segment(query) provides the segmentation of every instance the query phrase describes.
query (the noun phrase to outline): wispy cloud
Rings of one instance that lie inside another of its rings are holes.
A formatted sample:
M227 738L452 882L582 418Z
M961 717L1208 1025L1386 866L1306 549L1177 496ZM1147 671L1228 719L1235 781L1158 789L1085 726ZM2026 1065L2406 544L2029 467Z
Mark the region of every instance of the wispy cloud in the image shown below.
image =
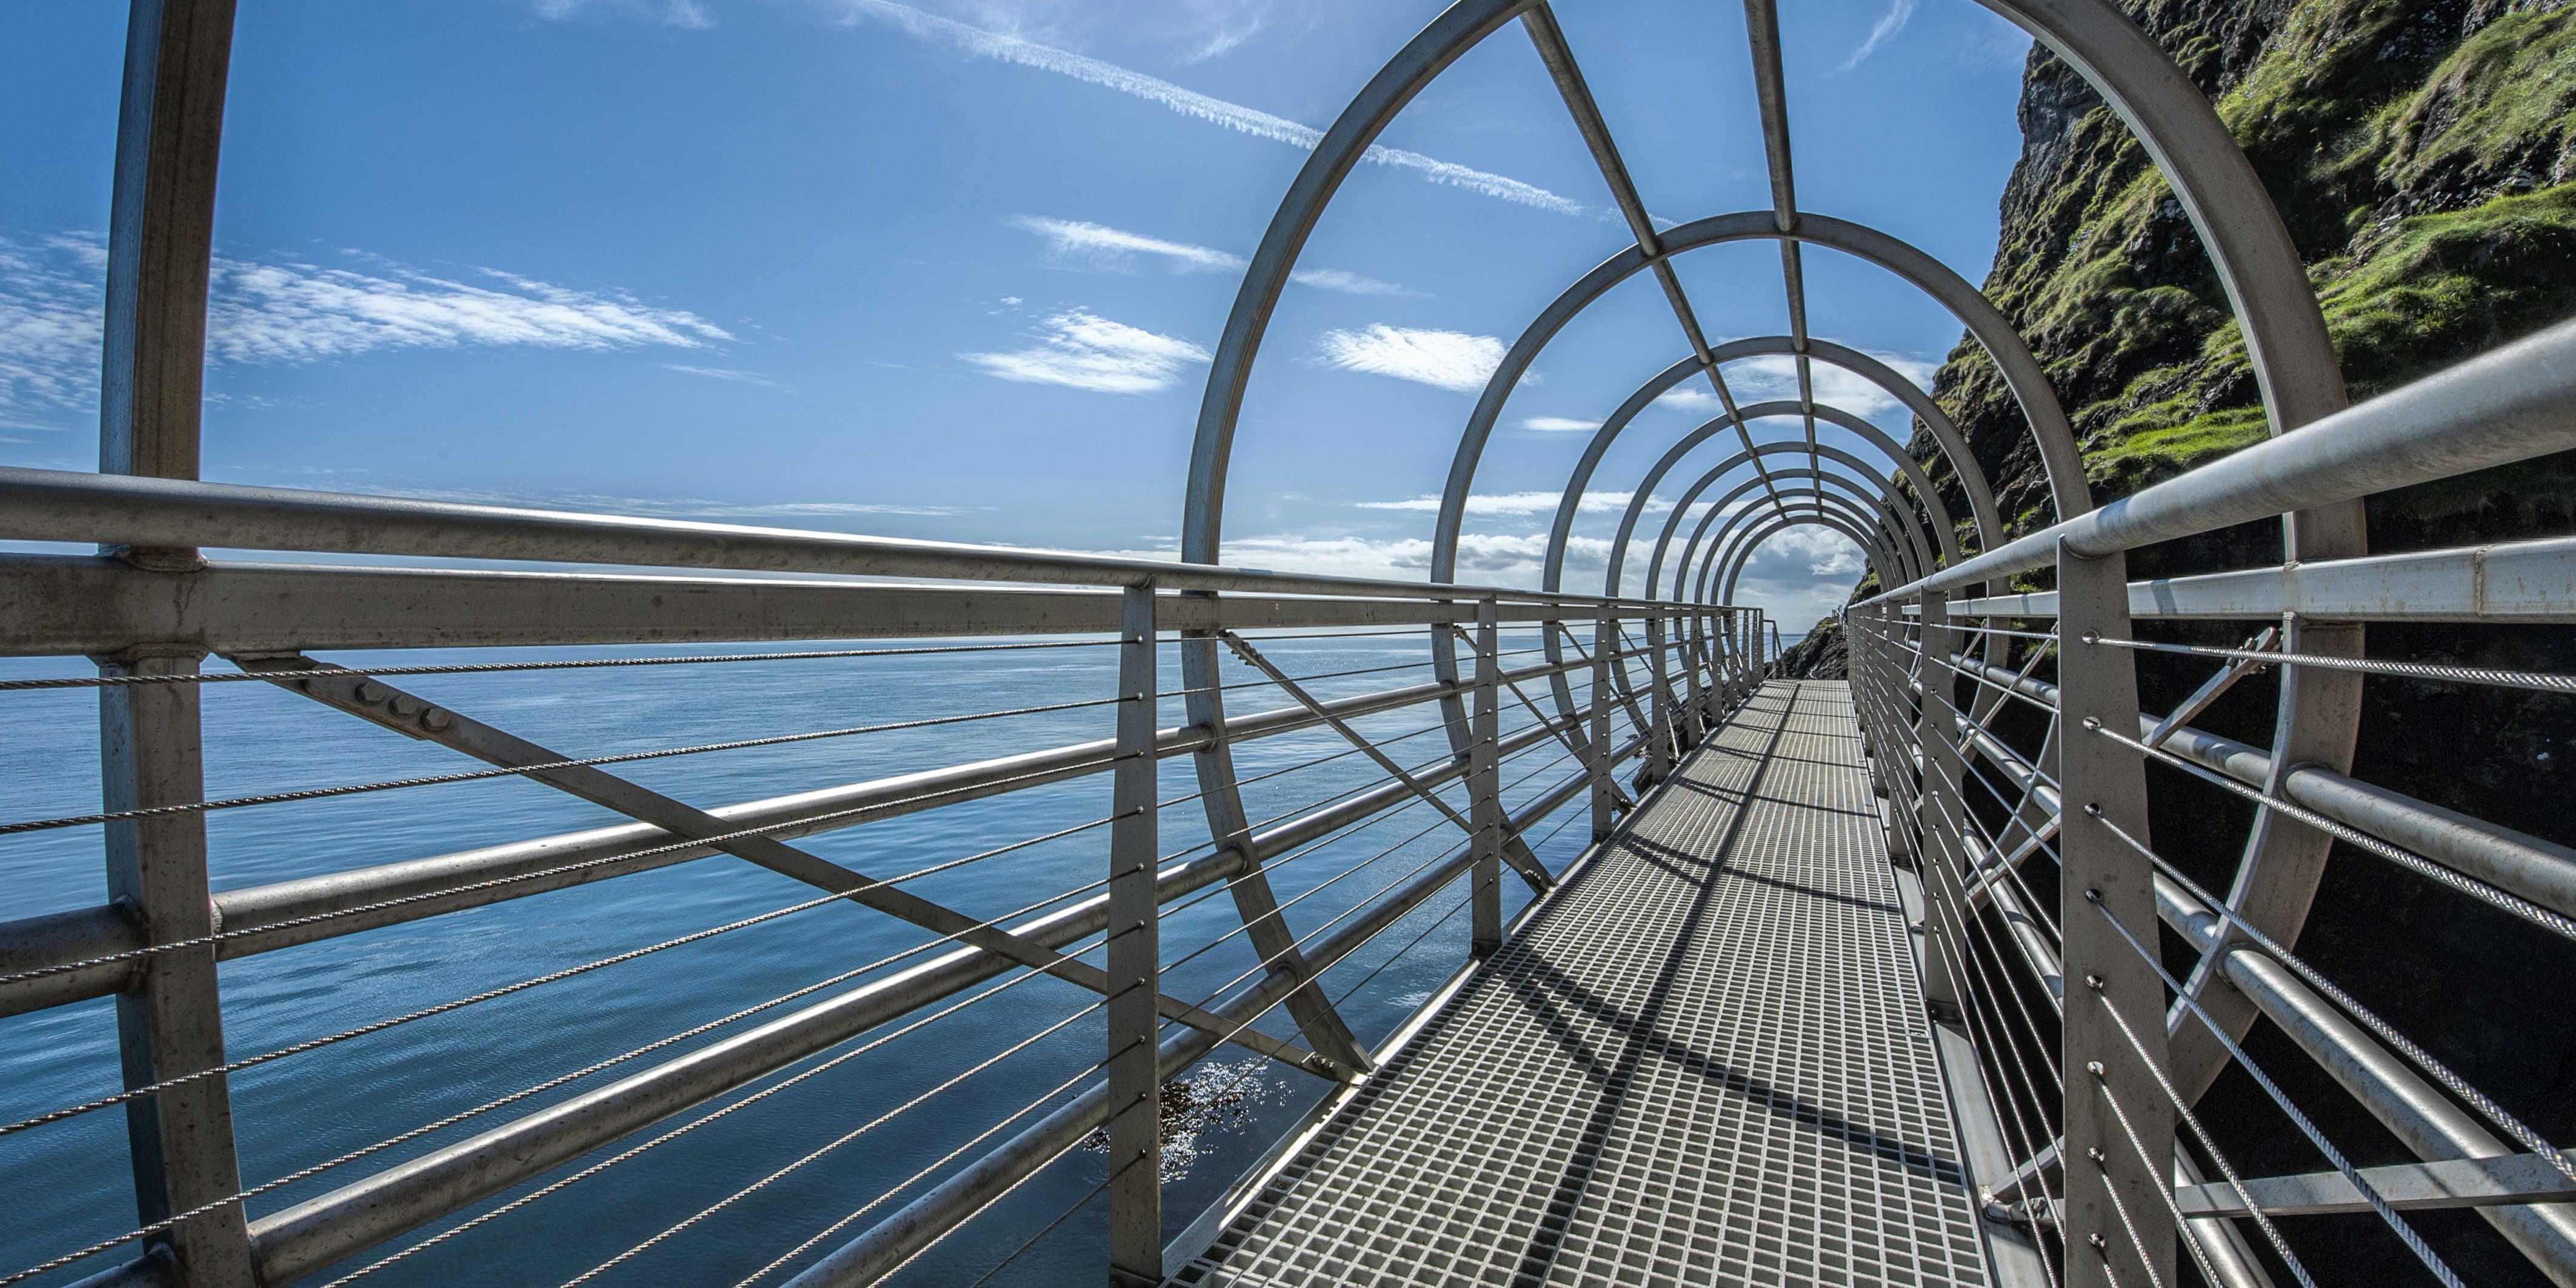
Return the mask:
M1497 494L1469 494L1464 511L1468 516L1499 516L1516 517L1554 513L1563 499L1560 491L1523 491ZM1581 498L1577 513L1606 513L1623 511L1634 494L1630 492L1586 491ZM1426 495L1398 500L1355 503L1358 508L1397 511L1436 512L1441 504L1438 495ZM1670 509L1667 502L1653 508Z
M1724 374L1740 405L1773 400L1794 400L1798 394L1795 359L1787 355L1768 355L1726 363ZM1873 382L1836 366L1815 362L1812 372L1817 400L1868 419L1900 409L1900 401ZM1705 416L1715 415L1722 407L1713 393L1703 385L1685 382L1657 397L1655 405ZM1885 351L1872 351L1868 354L1920 388L1928 389L1938 363L1918 357Z
M1243 257L1209 247L1157 238L1090 222L1021 215L1010 220L1011 225L1047 239L1051 253L1058 258L1096 267L1125 269L1140 255L1157 257L1179 272L1240 272L1248 263ZM1312 287L1360 295L1413 295L1418 293L1397 285L1336 269L1303 269L1292 272L1291 281Z
M540 18L559 21L585 15L642 18L685 29L704 30L715 26L714 18L699 0L535 0L533 7Z
M488 505L665 518L726 519L798 518L875 515L942 517L967 513L965 509L951 506L833 501L750 503L679 497L640 498L555 489L396 489L373 490L369 494Z
M735 337L694 312L649 305L625 292L576 290L493 269L469 270L479 283L438 276L369 257L370 272L325 267L299 259L217 256L212 264L207 343L211 361L241 363L298 363L349 357L380 350L485 345L598 350L654 346L698 351ZM95 236L60 235L28 245L0 238L0 416L12 408L85 406L95 395L102 331L104 254Z
M1903 30L1917 6L1919 0L1891 0L1890 8L1874 25L1862 43L1852 51L1841 66L1842 71L1853 70L1884 44Z
M844 21L873 18L895 26L916 38L941 42L971 56L1007 62L1072 78L1157 104L1169 110L1253 136L1312 150L1322 138L1322 131L1257 109L1211 97L1133 70L1014 36L982 29L887 0L841 0ZM1365 161L1409 170L1432 182L1459 187L1484 195L1566 215L1584 215L1583 205L1523 181L1383 145L1368 148Z
M785 387L772 379L751 371L680 364L663 364L664 368L674 372L718 380L781 389Z
M1379 323L1358 331L1328 330L1319 339L1319 357L1326 365L1341 369L1385 375L1460 392L1472 392L1483 388L1507 352L1500 338L1445 330L1402 328Z
M1816 400L1866 418L1874 418L1901 408L1899 400L1877 384L1839 367L1816 362L1812 367ZM1786 355L1772 355L1726 364L1726 376L1740 403L1797 398L1796 360ZM1876 352L1870 354L1922 389L1928 386L1938 364L1896 353ZM1701 389L1704 406L1714 406L1714 398Z
M1052 384L1100 392L1139 394L1158 392L1173 386L1185 365L1210 361L1210 352L1195 343L1105 319L1079 307L1045 318L1036 346L1008 352L963 353L958 356L998 378L1015 382Z
M1554 416L1530 416L1518 421L1519 426L1524 429L1545 432L1594 432L1600 427L1601 421Z
M1011 226L1045 237L1052 253L1061 258L1112 266L1124 266L1140 254L1158 257L1168 262L1176 271L1193 272L1239 271L1246 263L1240 256L1207 247L1161 239L1089 222L1023 215L1010 219Z

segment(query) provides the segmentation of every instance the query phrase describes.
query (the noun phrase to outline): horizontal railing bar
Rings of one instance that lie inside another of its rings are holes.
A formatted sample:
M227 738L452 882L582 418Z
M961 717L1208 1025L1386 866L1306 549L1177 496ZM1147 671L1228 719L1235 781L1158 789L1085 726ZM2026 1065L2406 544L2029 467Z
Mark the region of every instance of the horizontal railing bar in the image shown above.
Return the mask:
M2097 557L2576 448L2576 321L2542 331L2235 453L1872 598L1869 603L1908 599L2055 564L2060 546L2080 557Z
M2132 618L2229 620L2275 618L2291 611L2311 620L2368 621L2576 623L2576 538L2547 539L2261 568L2129 583L2130 611ZM1950 601L1947 612L1954 617L2055 617L2057 594L2049 592Z
M2544 1157L2525 1154L2362 1168L2359 1175L2392 1207L2402 1210L2519 1205L2576 1199L2576 1186ZM2273 1216L2319 1215L2372 1211L2367 1199L2339 1172L2247 1178L2241 1198L2225 1183L2182 1186L2175 1191L2176 1206L2188 1217L2237 1217L2249 1215L2249 1207L2258 1206Z
M2277 789L2290 801L2323 816L2440 863L2563 915L2576 916L2576 849L2378 787L2311 763L2289 767ZM2269 781L2272 760L2265 750L2186 726L2172 732L2160 747L2256 788ZM2022 687L2035 698L2054 705L2058 696L2056 686L2027 678ZM2154 732L2157 720L2140 715L2141 736ZM1998 680L2009 680L2012 673L1986 666ZM1954 656L1953 660L1975 668L1986 664Z
M1099 1084L908 1204L792 1282L867 1283L913 1256L1105 1121L1110 1109L1104 1082ZM1421 904L1473 866L1473 846L1460 844L1445 859L1381 901L1369 914L1352 920L1315 945L1306 955L1315 972L1321 973ZM1159 1047L1158 1068L1165 1079L1177 1074L1215 1048L1194 1030L1170 1037ZM1250 987L1234 1001L1211 1009L1222 1015L1250 1019L1279 1004L1289 989L1274 976ZM1588 775L1578 773L1509 818L1513 829L1523 831L1569 801L1588 785ZM1624 761L1644 747L1640 738L1617 750L1613 758Z
M1600 597L1272 571L1076 553L624 516L614 516L121 475L0 467L0 539L83 542L144 547L194 547L663 567L719 568L740 571L1103 586L1152 585L1162 589L1304 595L1482 599L1571 605L1600 603ZM1697 612L1697 605L1658 604L1664 612Z
M685 862L718 852L711 846L672 849L626 864L596 861L677 839L650 824L625 824L215 893L218 958L226 960ZM782 840L1089 775L1111 767L1114 740L1102 740L711 809L726 824L765 828ZM58 973L0 983L0 1015L15 1014L124 991L139 966L132 959L65 971L66 964L134 951L143 945L139 931L114 906L100 906L0 923L0 976L52 970ZM1353 717L1418 705L1468 687L1432 682L1325 703L1336 714ZM1228 720L1228 740L1240 742L1307 728L1320 722L1303 708L1289 706ZM1159 730L1156 753L1166 758L1198 751L1208 743L1205 731L1194 727ZM306 918L466 886L486 887L321 921ZM1515 678L1542 678L1582 662L1513 670ZM497 886L487 883L548 869L564 871ZM801 828L797 820L836 816ZM246 933L275 925L274 934Z
M703 1049L252 1222L253 1245L264 1282L286 1282L431 1220L758 1076L1014 968L1011 961L980 949L966 947ZM1013 934L1057 948L1102 929L1108 913L1105 894L1013 928ZM1246 865L1230 850L1158 873L1156 900L1164 903L1238 874ZM1351 930L1391 919L1382 907L1319 943L1308 959L1317 974L1357 944ZM1579 774L1514 816L1514 826L1523 828L1571 798L1586 780ZM1432 875L1443 879L1426 888L1420 880L1390 898L1410 898L1396 917L1463 870L1470 854L1463 846ZM1313 837L1292 826L1256 836L1253 846L1267 856ZM1273 977L1250 992L1265 1011L1287 992ZM1233 1020L1247 1017L1230 1008L1211 1008ZM1633 742L1616 754L1632 758L1641 743ZM1194 1029L1165 1043L1187 1045ZM1213 1041L1190 1056L1192 1061L1215 1047Z
M96 556L0 555L0 656L93 656L111 654L140 642L190 644L210 652L248 654L361 649L723 643L766 641L1114 634L1119 626L1119 595L1087 590L511 571L389 568L223 561L189 572L148 571ZM1254 630L1423 626L1474 618L1474 605L1409 598L1314 598L1271 593L1217 596L1160 596L1157 621L1169 630ZM1502 621L1591 620L1586 611L1506 601L1497 610Z

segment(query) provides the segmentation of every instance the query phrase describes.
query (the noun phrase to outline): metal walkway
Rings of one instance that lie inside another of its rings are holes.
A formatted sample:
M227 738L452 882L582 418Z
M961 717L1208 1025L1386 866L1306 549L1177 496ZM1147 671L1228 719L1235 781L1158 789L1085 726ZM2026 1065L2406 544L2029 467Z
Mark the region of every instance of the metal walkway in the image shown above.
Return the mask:
M1594 861L1541 906L1504 948L1474 971L1383 1067L1258 1185L1205 1252L1170 1280L1194 1288L1286 1285L1981 1284L1988 1280L1899 897L1875 814L1847 684L1774 681L1695 751Z

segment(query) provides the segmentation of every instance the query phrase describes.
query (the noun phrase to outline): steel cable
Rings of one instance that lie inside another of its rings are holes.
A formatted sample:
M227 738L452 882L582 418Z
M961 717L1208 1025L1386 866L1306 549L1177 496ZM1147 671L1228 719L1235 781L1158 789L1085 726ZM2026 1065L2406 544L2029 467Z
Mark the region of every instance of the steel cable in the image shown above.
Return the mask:
M2529 1151L2541 1156L2570 1180L2576 1182L2576 1161L2571 1161L2552 1144L2308 964L2180 872L2171 863L2089 807L2086 811L2126 844L2266 952L2456 1096L2474 1108Z
M2343 1177L2355 1188L2407 1246L2447 1288L2465 1288L2459 1279L2413 1228L2385 1200L2237 1043L2202 1007L2199 1001L2174 979L2154 953L2143 946L2125 924L2102 903L2095 891L2086 891L2085 898L2189 1010Z
M889 1110L741 1188L726 1197L565 1282L561 1288L575 1288L624 1263L856 1139L970 1077L1068 1027L1106 1004L1105 1000L1075 1012L951 1076ZM1103 1066L1095 1065L1076 1076L1086 1077Z
M960 786L703 837L687 838L672 843L339 909L69 961L0 976L0 985L124 961L137 960L164 952L204 946L327 922L335 919L419 903L704 847L720 847L724 842L859 816L994 786L1057 776L1061 770L1046 769L976 784ZM1112 755L1099 763L1113 765L1120 757Z
M2095 993L2142 1064L2148 1070L2238 1197L2246 1202L2249 1213L2277 1253L2305 1288L2318 1288L2300 1260L2290 1250L2285 1239L2266 1213L2252 1201L2237 1171L2174 1085L2160 1063L2152 1059L2133 1028L2104 992Z
M556 1181L331 1281L325 1288L336 1288L410 1257L629 1160L674 1139L763 1100L936 1021L1040 976L1027 972L874 1039L674 1129ZM1100 1008L1106 1002L1094 1002L1081 1013ZM1100 945L1095 944L1078 951L1087 952Z
M77 1261L235 1203L311 1177L531 1097L843 983L952 942L977 930L987 929L1107 883L1105 879L1081 888L1049 896L996 917L887 955L863 965L546 1080L285 1175L0 1279L0 1287Z
M1113 704L1126 699L1113 697L954 716L944 716L767 737L456 772L444 774L183 803L65 817L0 824L0 836L71 827L394 790L520 776L705 753L745 749L1079 709Z
M2096 718L2086 717L2083 727L2245 798L2274 809L2333 836L2568 939L2576 941L2576 920L2329 818L2165 751L2106 728Z
M559 659L550 661L438 664L367 668L324 666L292 672L297 676L347 677L364 679L409 676L646 667L677 665L928 655L1091 647L1120 643L1115 639L965 645L631 658ZM169 674L0 680L0 692L38 690L274 680L275 673L242 670Z
M866 891L894 885L1112 823L1118 815L863 885L850 891L833 893L517 982L193 1072L1 1125L0 1136L67 1119L212 1077L224 1076L281 1059L507 996L848 899ZM1106 880L1055 896L1051 903L1103 884Z
M2182 655L2253 661L2295 667L2356 672L2438 682L2455 682L2576 696L2576 676L2548 673L2386 660L2164 643L2105 637L2089 633L2082 638L2089 644Z

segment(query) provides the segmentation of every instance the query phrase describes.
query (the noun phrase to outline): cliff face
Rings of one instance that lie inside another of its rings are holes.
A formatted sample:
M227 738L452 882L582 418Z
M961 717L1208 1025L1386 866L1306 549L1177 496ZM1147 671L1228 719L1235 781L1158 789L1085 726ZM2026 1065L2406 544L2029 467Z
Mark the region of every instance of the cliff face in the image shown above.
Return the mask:
M2576 312L2576 7L2567 0L2150 0L2126 7L2207 92L2266 182L2316 285L2354 399L2364 398ZM2245 349L2196 235L2129 131L2068 67L2034 48L2019 111L2026 146L2003 195L1998 256L1984 289L2029 339L2075 423L2097 499L2104 501L2260 439L2266 431ZM1963 341L1936 378L1936 395L1959 419L2016 527L2046 520L2045 483L2005 386L1982 351Z
M2576 313L2576 0L2121 0L2208 94L2255 164L2308 266L2355 402ZM2028 339L2075 423L2096 502L2108 501L2259 440L2267 433L2243 343L2196 235L2126 127L2063 63L2034 49L2019 110L2026 145L2002 198L2000 248L1984 290ZM2576 1130L2576 997L2562 983L2576 967L2571 946L2348 847L2338 847L2296 949L2330 977L2554 1141ZM2562 843L2576 842L2566 805L2576 794L2576 698L2374 677L2367 682L2356 777ZM2371 499L2370 548L2386 551L2576 532L2576 463L2563 456ZM1984 353L1965 339L1936 376L1935 395L1958 421L2016 533L2051 522L2044 472L2010 396ZM2562 628L2372 625L2368 650L2382 658L2576 672L2576 633ZM2153 766L2153 843L2201 880L2225 887L2251 816L2240 800ZM2199 1108L2247 1176L2313 1170L2325 1164L2240 1071L2222 1078ZM2278 1032L2258 1025L2247 1049L2360 1164L2413 1158ZM2432 1282L2372 1217L2306 1217L2287 1231L2320 1282ZM2414 1223L2469 1282L2538 1284L2542 1278L2469 1212L2414 1214ZM2252 525L2133 556L2133 577L2276 562L2277 525ZM2243 683L2195 723L2223 735L2268 745L2274 682L2266 676ZM2150 655L2139 661L2143 705L2170 710L2210 667ZM2146 629L2157 638L2234 643L2253 623L2163 624ZM1802 667L1840 647L1832 619L1793 654ZM1917 459L1939 461L1928 435L1916 435ZM2168 962L2189 961L2168 935ZM2033 875L2047 898L2054 872Z

